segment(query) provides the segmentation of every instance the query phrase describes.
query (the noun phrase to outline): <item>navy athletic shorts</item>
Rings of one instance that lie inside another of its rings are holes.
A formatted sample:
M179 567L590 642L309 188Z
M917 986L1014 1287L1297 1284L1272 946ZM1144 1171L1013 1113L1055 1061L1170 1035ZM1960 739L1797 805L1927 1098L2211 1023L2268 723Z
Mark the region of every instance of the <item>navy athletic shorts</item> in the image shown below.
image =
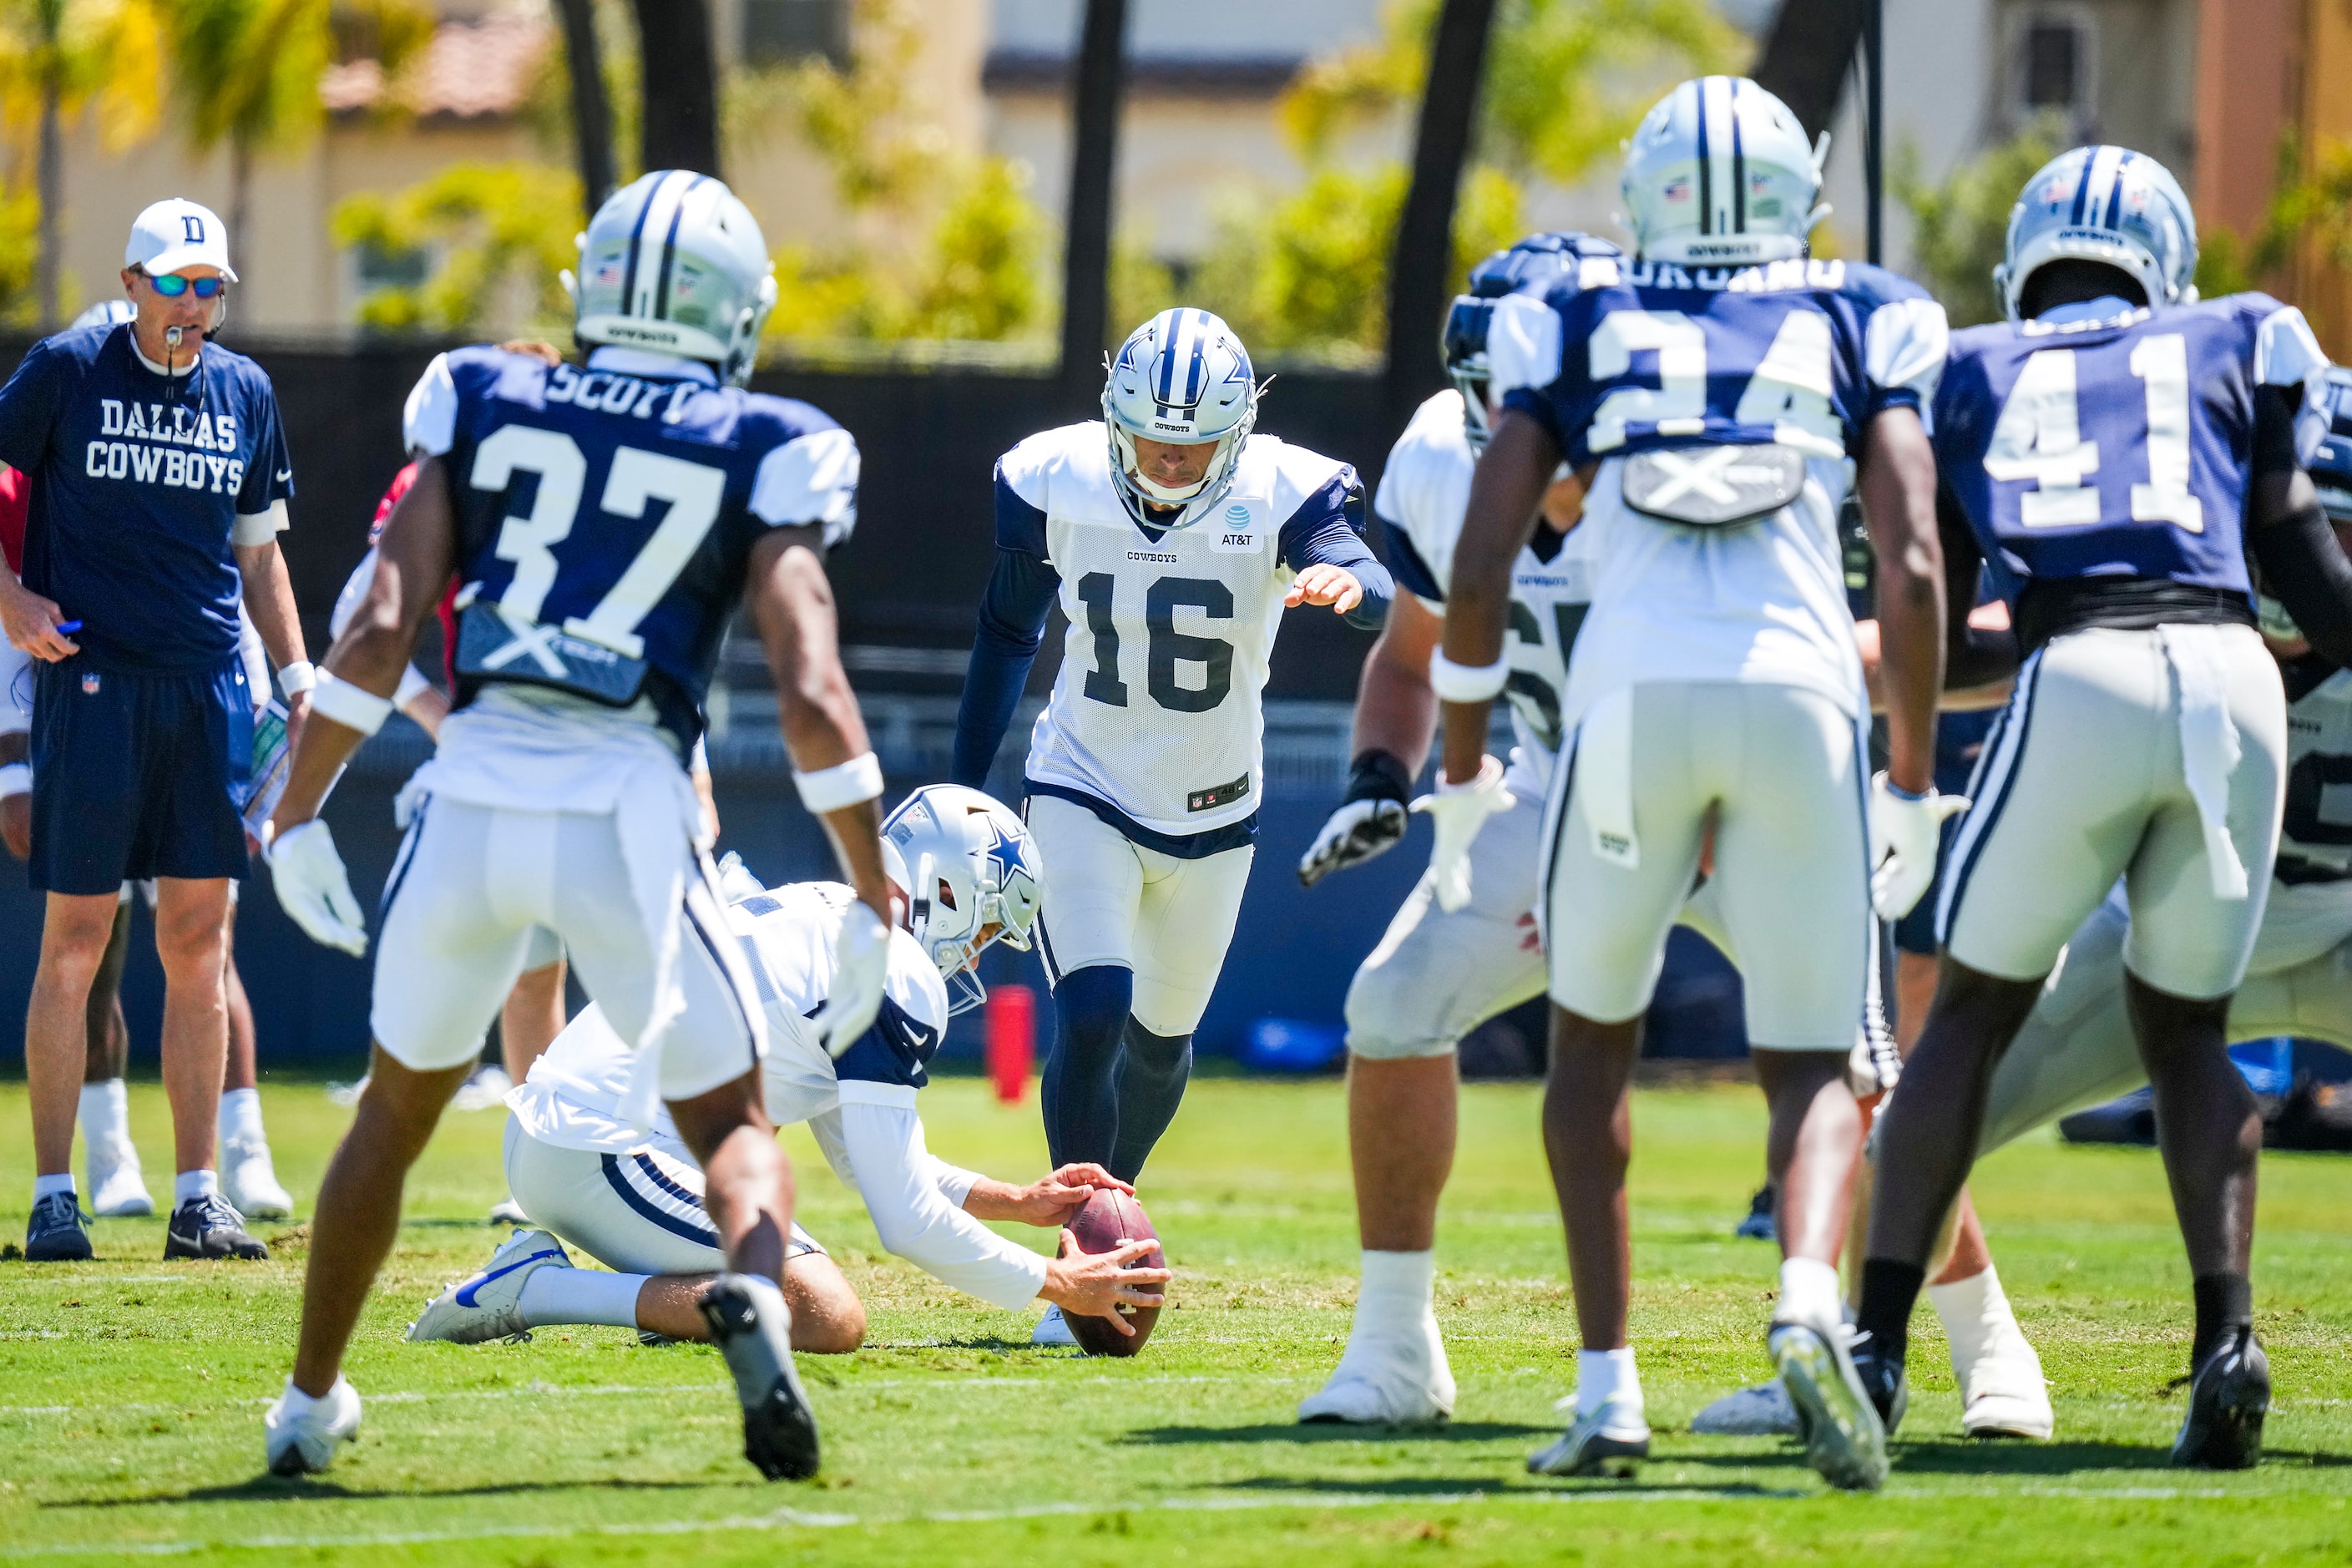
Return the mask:
M34 889L67 894L113 896L124 881L159 877L183 879L244 878L248 860L237 802L252 767L254 711L242 663L233 655L214 671L127 671L95 668L84 656L37 665L31 756L34 776L29 882Z

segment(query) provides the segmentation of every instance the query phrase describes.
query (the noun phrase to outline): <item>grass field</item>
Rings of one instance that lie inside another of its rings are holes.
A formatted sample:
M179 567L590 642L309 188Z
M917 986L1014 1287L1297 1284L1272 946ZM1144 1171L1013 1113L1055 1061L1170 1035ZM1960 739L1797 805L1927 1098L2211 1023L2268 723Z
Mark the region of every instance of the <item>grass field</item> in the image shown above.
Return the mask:
M302 1263L299 1232L267 1266L163 1264L161 1220L100 1222L93 1266L0 1265L0 1556L284 1555L368 1563L1187 1563L1633 1561L1650 1564L1804 1561L2025 1563L2347 1561L2352 1542L2352 1254L2345 1241L2352 1163L2314 1155L2266 1158L2256 1282L2280 1394L2263 1468L2226 1477L2167 1468L2186 1346L2184 1273L2155 1155L2030 1142L1988 1162L1977 1186L2010 1290L2053 1380L2060 1440L2032 1447L1964 1442L1939 1335L1923 1314L1913 1405L1883 1495L1829 1494L1787 1445L1691 1436L1681 1428L1709 1397L1761 1375L1772 1249L1728 1236L1761 1162L1759 1103L1746 1089L1645 1092L1637 1102L1635 1334L1659 1456L1632 1481L1558 1482L1527 1477L1521 1460L1559 1427L1550 1405L1571 1385L1574 1338L1530 1088L1474 1088L1440 1240L1440 1310L1462 1389L1455 1424L1433 1435L1295 1427L1291 1409L1334 1363L1348 1326L1354 1249L1339 1086L1201 1081L1142 1187L1177 1273L1172 1304L1144 1356L1121 1364L1029 1349L1029 1321L960 1298L880 1253L862 1212L796 1134L804 1219L835 1249L872 1309L871 1344L853 1358L803 1358L827 1444L824 1477L805 1486L765 1485L740 1460L738 1422L716 1354L699 1348L644 1349L618 1330L543 1331L531 1344L411 1347L397 1338L419 1301L488 1255L499 1115L453 1115L413 1182L402 1243L355 1344L350 1373L369 1403L362 1438L325 1479L289 1484L261 1475L259 1415L289 1363ZM1025 1179L1044 1164L1034 1109L1000 1110L968 1079L926 1091L931 1146L950 1160ZM265 1091L282 1174L305 1205L344 1116L310 1083ZM22 1085L0 1086L0 1226L20 1237L29 1184ZM133 1119L152 1178L169 1161L162 1096L135 1088Z

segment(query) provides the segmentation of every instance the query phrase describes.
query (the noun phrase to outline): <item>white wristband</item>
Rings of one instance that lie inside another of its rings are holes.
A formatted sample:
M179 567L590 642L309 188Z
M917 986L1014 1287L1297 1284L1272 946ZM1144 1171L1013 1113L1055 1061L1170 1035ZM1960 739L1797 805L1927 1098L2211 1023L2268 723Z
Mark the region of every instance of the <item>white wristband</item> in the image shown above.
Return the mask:
M29 794L33 786L31 765L21 762L0 765L0 798Z
M280 667L278 673L278 683L283 692L289 698L311 691L318 684L319 675L314 664L306 660L297 660Z
M803 806L814 815L822 815L877 798L884 792L884 777L877 757L870 751L836 766L809 773L793 772L793 779Z
M1504 689L1508 674L1507 659L1502 658L1485 667L1465 666L1451 661L1439 647L1432 649L1430 677L1433 691L1442 701L1465 703L1489 700Z
M362 735L375 735L394 710L391 700L368 691L325 670L318 670L312 694L312 714L359 731Z

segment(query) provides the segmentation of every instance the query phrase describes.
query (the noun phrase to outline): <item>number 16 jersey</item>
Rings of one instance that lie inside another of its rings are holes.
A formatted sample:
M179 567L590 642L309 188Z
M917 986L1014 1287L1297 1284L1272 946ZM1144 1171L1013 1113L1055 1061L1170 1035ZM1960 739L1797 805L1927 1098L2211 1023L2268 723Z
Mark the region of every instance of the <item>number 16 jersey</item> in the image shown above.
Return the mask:
M1263 434L1248 437L1230 490L1207 517L1183 529L1148 531L1129 515L1111 482L1107 434L1098 421L1041 432L1002 458L997 475L998 545L1043 558L1059 576L1059 602L1068 619L1064 658L1051 695L1033 731L1025 773L1033 786L1107 806L1152 834L1184 837L1245 822L1256 813L1263 784L1261 696L1298 544L1339 519L1360 525L1362 489L1351 467Z

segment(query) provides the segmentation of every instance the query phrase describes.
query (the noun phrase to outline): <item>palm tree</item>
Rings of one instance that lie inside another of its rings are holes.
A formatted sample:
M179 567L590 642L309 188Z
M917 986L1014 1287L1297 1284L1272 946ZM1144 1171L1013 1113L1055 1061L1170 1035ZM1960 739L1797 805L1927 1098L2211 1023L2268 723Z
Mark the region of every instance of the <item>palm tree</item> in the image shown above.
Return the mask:
M253 160L263 152L296 147L314 132L320 120L320 76L332 57L329 0L169 0L169 38L173 58L174 89L188 110L186 132L193 149L202 153L226 142L231 159L230 232L237 243L247 242Z
M53 330L61 314L59 236L64 204L62 137L66 121L95 104L108 147L118 150L146 136L157 119L151 86L159 75L161 23L151 0L7 0L0 8L0 100L9 105L10 130L24 131L16 121L25 106L32 105L39 211L36 289L41 329Z

